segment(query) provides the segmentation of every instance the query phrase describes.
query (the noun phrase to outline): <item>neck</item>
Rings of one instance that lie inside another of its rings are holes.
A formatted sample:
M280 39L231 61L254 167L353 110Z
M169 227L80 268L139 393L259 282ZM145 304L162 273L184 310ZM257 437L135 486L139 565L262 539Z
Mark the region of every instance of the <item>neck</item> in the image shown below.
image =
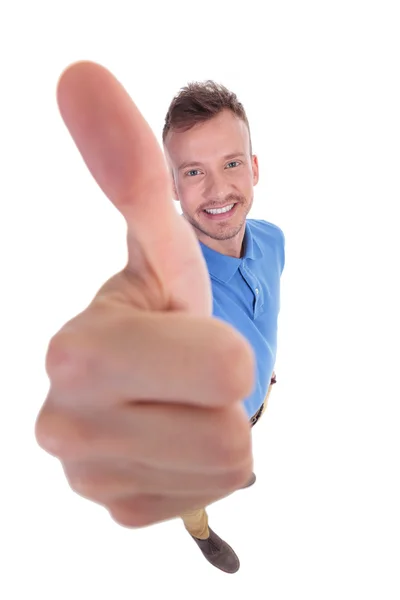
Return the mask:
M224 255L236 258L242 258L244 251L244 243L245 227L244 225L235 236L229 239L223 240L214 239L204 233L195 227L193 227L195 233L197 237L203 244L217 252Z

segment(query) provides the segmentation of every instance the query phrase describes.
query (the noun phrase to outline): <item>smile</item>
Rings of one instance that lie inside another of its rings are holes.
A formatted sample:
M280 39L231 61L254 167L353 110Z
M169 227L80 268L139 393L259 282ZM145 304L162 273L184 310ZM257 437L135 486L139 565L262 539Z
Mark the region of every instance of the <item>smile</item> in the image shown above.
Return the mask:
M210 214L219 214L223 213L228 212L233 208L234 204L232 204L225 207L217 209L205 209L205 213L206 212Z
M224 220L230 218L236 211L238 204L234 203L224 207L216 209L204 209L204 213L209 219L214 220Z

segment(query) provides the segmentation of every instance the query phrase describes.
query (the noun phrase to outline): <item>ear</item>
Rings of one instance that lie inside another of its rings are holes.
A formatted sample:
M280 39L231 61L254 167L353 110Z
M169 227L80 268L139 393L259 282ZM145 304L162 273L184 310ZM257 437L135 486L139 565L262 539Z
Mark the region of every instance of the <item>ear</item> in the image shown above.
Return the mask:
M252 161L253 181L253 185L256 186L259 180L259 170L258 159L256 155L253 155L252 157Z

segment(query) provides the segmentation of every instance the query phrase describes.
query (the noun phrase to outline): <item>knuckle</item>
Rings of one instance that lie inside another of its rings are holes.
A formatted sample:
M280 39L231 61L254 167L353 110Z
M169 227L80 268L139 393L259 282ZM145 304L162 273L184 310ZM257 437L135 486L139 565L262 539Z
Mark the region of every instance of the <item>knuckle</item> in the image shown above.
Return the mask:
M111 504L108 509L111 517L115 522L121 526L129 528L138 528L143 527L149 525L153 523L153 521L145 511L137 510L133 505L130 509L128 506L124 507L119 505Z
M51 454L56 454L59 446L58 437L56 433L52 427L47 423L44 411L42 410L39 415L36 421L35 426L35 438L39 446Z
M73 491L86 498L97 501L105 500L113 492L114 484L112 476L109 472L105 471L103 467L97 463L87 459L78 459L74 458L73 460L65 460L63 464L64 472L68 482Z
M44 407L38 417L35 428L35 436L38 443L45 451L62 459L69 459L84 456L93 438L90 429L84 421L72 416L57 410L50 410Z
M46 368L50 381L65 390L74 390L87 383L92 374L99 372L101 368L100 361L99 348L90 343L89 339L74 333L59 333L50 340L46 357Z
M67 336L61 332L60 332L51 338L48 346L46 360L46 365L48 373L51 374L58 369L70 364L72 355L71 349L71 345L68 341Z
M72 475L67 478L70 486L74 492L83 497L93 499L99 499L101 496L102 487L89 475Z
M119 510L114 511L110 511L111 516L115 522L119 525L123 527L132 528L139 527L141 524L140 520L137 517L137 515L131 513L125 512Z

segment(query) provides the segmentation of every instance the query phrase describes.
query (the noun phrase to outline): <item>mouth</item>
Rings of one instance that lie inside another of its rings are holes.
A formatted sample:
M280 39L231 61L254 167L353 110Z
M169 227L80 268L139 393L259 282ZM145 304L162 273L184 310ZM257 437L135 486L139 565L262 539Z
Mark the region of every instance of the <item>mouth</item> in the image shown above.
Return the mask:
M205 209L201 212L209 219L214 220L225 220L231 218L236 211L238 203L232 203L218 209Z

